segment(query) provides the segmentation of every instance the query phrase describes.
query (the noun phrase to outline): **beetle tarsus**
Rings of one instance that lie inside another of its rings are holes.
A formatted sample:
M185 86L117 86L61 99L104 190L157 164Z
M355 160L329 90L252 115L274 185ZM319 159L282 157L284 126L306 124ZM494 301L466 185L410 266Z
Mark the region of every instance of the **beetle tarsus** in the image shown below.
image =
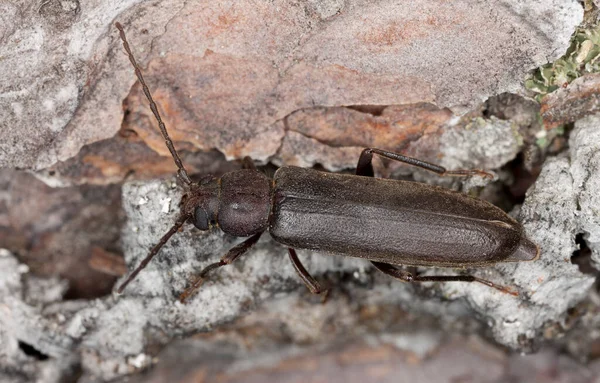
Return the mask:
M472 169L470 170L459 170L447 171L440 175L443 176L452 176L459 177L476 176L480 176L484 178L492 179L493 180L494 179L494 175L488 172L482 170L476 169Z
M487 286L516 297L520 295L519 294L515 289L505 286L496 284L490 281L476 277L472 277L475 279L472 281L481 283Z
M459 169L457 170L448 170L441 166L414 158L406 156L393 152L375 148L367 148L362 151L357 165L356 174L361 176L374 177L372 162L373 153L382 157L424 169L442 176L456 176L463 177L476 175L491 179L495 178L493 174L478 169L468 170Z
M186 300L194 294L204 281L209 272L229 264L233 262L242 255L246 253L259 239L262 234L262 232L250 237L229 250L227 254L218 262L209 265L202 269L190 287L180 294L179 298L180 302L185 303Z
M376 268L385 274L399 280L410 283L433 282L477 282L505 293L515 296L519 295L517 291L513 289L500 285L494 283L488 280L469 275L462 275L446 276L442 275L432 276L424 276L414 275L409 272L399 269L392 265L379 262L371 262Z
M203 283L205 278L197 277L191 285L191 286L187 288L184 292L180 294L178 298L181 303L186 303L186 302L200 287Z
M293 265L295 270L303 282L311 293L317 295L325 293L325 300L329 290L323 290L320 284L316 280L315 278L310 275L306 269L302 264L299 259L296 252L294 248L288 248L289 257Z

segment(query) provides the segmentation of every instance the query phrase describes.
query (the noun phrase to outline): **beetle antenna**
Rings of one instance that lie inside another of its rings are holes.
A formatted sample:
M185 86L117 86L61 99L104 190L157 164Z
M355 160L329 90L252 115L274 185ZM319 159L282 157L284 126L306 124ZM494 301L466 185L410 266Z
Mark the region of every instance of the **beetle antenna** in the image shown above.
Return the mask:
M127 53L129 59L135 70L135 73L142 86L145 95L149 102L151 110L158 122L159 128L165 141L166 145L170 152L178 169L178 175L187 185L191 185L191 180L168 134L166 127L159 114L157 106L152 97L149 89L144 80L141 70L132 53L124 32L122 25L116 21L115 25L119 32L124 48Z
M117 290L117 293L121 294L129 283L134 279L141 270L145 268L152 259L167 242L179 229L186 221L190 216L189 214L184 214L179 216L177 220L173 226L169 230L160 240L150 251L148 255L142 261L138 266L119 287Z

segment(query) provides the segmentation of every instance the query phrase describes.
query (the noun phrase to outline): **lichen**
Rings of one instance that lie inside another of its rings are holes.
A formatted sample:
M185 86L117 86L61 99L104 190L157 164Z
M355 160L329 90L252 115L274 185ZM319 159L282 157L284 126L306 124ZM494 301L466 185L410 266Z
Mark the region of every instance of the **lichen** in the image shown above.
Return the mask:
M571 39L570 45L565 54L554 62L546 64L535 70L531 78L525 80L525 87L536 94L537 100L561 87L567 86L571 82L577 78L589 73L596 73L600 72L600 23L596 21L593 23L585 24L577 28ZM594 8L588 12L597 11Z

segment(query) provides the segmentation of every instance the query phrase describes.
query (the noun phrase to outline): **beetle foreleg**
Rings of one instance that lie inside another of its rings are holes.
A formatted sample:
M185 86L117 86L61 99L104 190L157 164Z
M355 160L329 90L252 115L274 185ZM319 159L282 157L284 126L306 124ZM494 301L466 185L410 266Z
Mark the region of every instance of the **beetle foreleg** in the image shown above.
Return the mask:
M492 179L493 175L484 171L475 169L473 170L447 170L443 167L414 158L405 156L392 152L374 148L367 148L362 151L357 165L356 174L361 176L374 177L372 162L373 153L389 159L401 162L433 172L441 176L465 176L478 175Z
M179 297L180 302L184 303L202 284L209 272L213 270L232 263L233 262L242 255L246 253L259 239L262 234L262 232L248 238L228 251L226 255L222 257L220 261L209 265L200 272L194 281Z
M487 280L470 275L439 276L422 276L414 275L409 272L398 269L392 265L378 262L371 262L376 268L385 274L405 282L477 282L517 297L519 293L507 287L499 285Z
M302 264L299 259L296 252L293 248L288 248L289 257L297 273L303 282L312 294L318 294L325 293L327 296L328 290L323 290L319 283L310 275L306 269Z

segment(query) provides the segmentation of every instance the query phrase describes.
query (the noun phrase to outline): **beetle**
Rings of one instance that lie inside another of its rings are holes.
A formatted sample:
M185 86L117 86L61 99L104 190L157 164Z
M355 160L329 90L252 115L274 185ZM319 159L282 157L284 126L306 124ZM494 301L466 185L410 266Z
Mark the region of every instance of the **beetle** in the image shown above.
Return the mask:
M368 259L380 272L405 282L477 282L506 293L518 295L514 290L471 275L444 275L426 276L414 275L395 266L414 266L464 268L490 266L500 262L532 261L539 257L539 247L527 238L521 225L499 208L483 200L455 191L416 182L374 178L372 159L374 155L422 168L442 176L493 176L481 170L447 170L440 166L396 153L375 148L365 148L359 158L355 175L333 174L306 168L286 166L277 169L272 180L257 170L249 158L243 159L243 169L226 173L220 179L208 175L196 183L192 182L170 138L139 67L130 49L122 25L116 23L123 45L178 170L177 174L187 190L182 199L180 214L175 223L120 286L116 292L122 293L125 288L152 259L166 242L188 221L202 231L218 228L230 235L248 238L233 248L219 261L204 268L190 286L179 296L182 302L189 298L211 271L232 263L247 252L267 230L276 242L287 246L289 257L300 278L313 294L325 292L301 263L294 248L307 249Z

